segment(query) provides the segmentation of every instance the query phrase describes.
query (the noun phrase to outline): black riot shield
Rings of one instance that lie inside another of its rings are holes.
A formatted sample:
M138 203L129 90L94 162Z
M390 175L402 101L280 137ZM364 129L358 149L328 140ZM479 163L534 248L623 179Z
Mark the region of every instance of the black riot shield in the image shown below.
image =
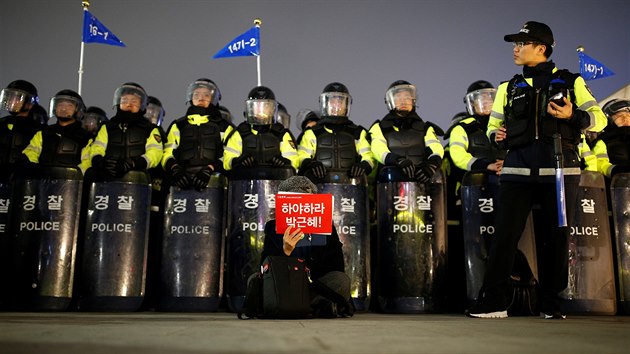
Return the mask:
M377 189L378 246L376 251L377 257L375 293L378 297L379 305L382 311L400 313L419 313L440 311L444 304L445 289L447 258L445 200L444 178L441 172L437 172L430 183L407 182L398 168L386 167L380 172Z
M294 174L294 169L290 169L279 169L280 173L274 175L277 179L241 179L233 175L228 187L228 233L226 251L226 271L227 275L225 278L227 299L230 310L238 313L242 308L249 276L260 270L261 257L264 241L264 228L267 221L275 218L275 195L281 182Z
M10 232L14 282L12 288L16 297L16 304L18 308L30 310L47 310L58 311L67 309L72 297L75 260L83 177L80 171L73 168L51 167L42 172L46 179L17 179L14 185Z
M215 174L211 177L208 187L201 191L193 189L182 190L178 187L171 187L166 199L160 275L160 299L158 308L163 311L216 311L222 294L222 248L225 235L225 211L227 180L223 175Z
M616 301L612 249L612 242L607 211L607 202L604 177L598 172L582 171L576 203L567 203L567 212L573 215L568 217L570 229L570 234L568 240L569 253L568 278L568 287L560 294L563 299L561 306L566 313L573 313L607 315L614 315L616 311Z
M9 245L9 208L11 201L11 185L6 181L0 180L0 277L3 279L10 279L11 274L9 256L10 258ZM0 310L4 309L9 307L9 300L10 296L9 292L0 292Z
M343 246L344 261L346 272L351 281L351 295L356 311L364 311L369 307L370 285L370 246L369 219L367 187L367 177L357 178L349 178L346 173L331 172L327 175L325 183L318 184L318 193L330 194L334 196L333 222Z
M473 171L465 173L461 190L462 200L464 250L466 279L466 292L469 305L475 304L486 270L486 265L490 250L490 246L495 232L496 207L494 202L498 191L498 178L495 174L491 174L483 171ZM526 257L533 274L537 277L537 267L534 231L532 214L530 213L519 242L518 247Z
M92 183L88 202L86 224L82 250L81 291L78 309L90 311L136 311L140 306L144 296L151 190L149 175L144 171L130 171L121 180Z
M622 173L613 177L610 187L617 252L617 263L619 287L619 296L620 304L626 314L630 314L630 173Z

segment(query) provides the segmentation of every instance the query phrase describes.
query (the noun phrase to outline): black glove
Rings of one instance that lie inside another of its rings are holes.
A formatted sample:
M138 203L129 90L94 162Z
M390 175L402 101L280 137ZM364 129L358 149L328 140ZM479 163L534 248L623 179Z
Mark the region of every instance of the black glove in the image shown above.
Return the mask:
M199 190L205 189L207 187L211 177L214 171L212 170L214 169L209 166L205 166L207 167L204 167L195 174L192 181L195 188Z
M408 178L414 178L415 168L415 167L412 161L408 159L402 158L397 161L397 167L401 169L404 175Z
M242 155L238 157L234 159L233 158L232 165L234 167L240 166L245 167L251 167L254 165L255 161L254 157L250 155Z
M349 176L353 178L361 177L370 173L372 169L371 165L366 161L362 161L354 164L351 168L349 172Z
M120 159L116 161L115 170L115 176L117 177L121 177L131 170L134 166L134 163L132 159Z
M171 185L174 185L182 189L185 189L189 187L190 183L189 179L184 169L180 165L176 163L174 159L169 159L166 164L166 169L169 174Z
M290 166L291 165L291 161L288 159L280 155L273 157L270 162L271 162L273 166L278 167Z
M326 169L322 162L318 161L312 161L308 166L307 170L304 175L310 174L316 178L319 179L323 179L326 175Z
M148 166L148 164L146 160L141 156L140 156L132 159L133 163L132 169L135 170L146 170Z
M97 155L92 159L92 164L93 168L97 170L97 174L102 174L106 176L112 177L116 177L116 170L117 160L104 157L105 156Z
M441 160L439 157L432 157L427 161L423 162L419 165L415 175L418 182L423 183L429 183L435 173L439 167Z
M611 177L615 176L616 174L625 173L630 173L630 165L615 165L611 171Z

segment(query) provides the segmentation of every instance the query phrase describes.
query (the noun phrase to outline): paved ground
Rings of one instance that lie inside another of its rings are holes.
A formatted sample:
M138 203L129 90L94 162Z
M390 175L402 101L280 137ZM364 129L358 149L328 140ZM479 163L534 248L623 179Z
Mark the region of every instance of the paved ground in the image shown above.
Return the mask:
M460 315L391 315L362 313L348 319L323 320L239 320L232 313L210 313L198 314L142 312L138 313L0 313L0 353L77 353L88 354L111 353L275 353L279 352L304 353L326 352L331 353L608 353L630 353L630 316L574 316L564 320L549 321L533 317L515 317L497 320L470 319Z

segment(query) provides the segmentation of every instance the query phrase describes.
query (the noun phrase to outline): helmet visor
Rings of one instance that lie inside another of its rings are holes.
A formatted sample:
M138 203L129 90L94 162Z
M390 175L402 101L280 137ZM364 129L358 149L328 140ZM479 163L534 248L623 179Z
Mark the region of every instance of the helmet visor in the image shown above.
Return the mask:
M320 95L320 108L322 116L331 116L348 117L350 113L351 101L351 97L349 94L340 92L325 92Z
M0 91L0 110L4 110L9 112L16 113L27 110L28 109L27 105L36 103L36 100L34 96L24 91L15 89L11 89L5 88Z
M192 105L208 107L210 105L218 105L220 98L220 94L218 89L215 85L210 82L206 81L196 81L188 86L186 97L187 97L187 102Z
M472 115L478 115L485 116L490 115L495 96L496 96L496 89L492 88L487 88L469 92L465 97L467 112Z
M146 109L147 103L148 98L145 91L140 89L136 86L130 85L123 85L116 90L114 96L113 105L118 106L122 104L137 107L141 110Z
M153 124L158 125L156 126L161 126L165 112L163 108L157 104L149 103L147 106L146 111L144 117Z
M255 99L251 100L246 100L246 118L248 123L256 125L261 125L274 124L276 116L277 104L275 100L263 99Z
M287 112L281 111L279 110L277 114L278 114L278 116L277 121L281 123L285 128L286 129L290 129L290 123L291 117Z
M387 106L390 111L396 110L409 112L415 107L417 99L416 92L416 86L408 84L410 85L398 85L391 88L386 91L385 99Z
M64 95L59 95L52 98L50 102L49 111L49 117L66 118L72 118L81 119L83 115L84 109L83 103L78 99L76 97Z

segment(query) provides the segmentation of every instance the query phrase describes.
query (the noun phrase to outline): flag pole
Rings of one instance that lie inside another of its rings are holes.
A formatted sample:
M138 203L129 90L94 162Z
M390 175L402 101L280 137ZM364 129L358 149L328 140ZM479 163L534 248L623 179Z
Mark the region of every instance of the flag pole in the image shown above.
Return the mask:
M261 57L260 52L258 56L257 54L257 86L261 86L261 74L260 55ZM260 28L260 26L262 22L259 18L254 19L254 23L255 27Z
M80 53L80 58L78 74L78 94L81 95L82 89L83 68L84 54L84 50L85 44L83 40L83 38L81 42ZM87 11L90 5L89 0L82 0L82 5L84 12L84 17L85 15L85 11Z

